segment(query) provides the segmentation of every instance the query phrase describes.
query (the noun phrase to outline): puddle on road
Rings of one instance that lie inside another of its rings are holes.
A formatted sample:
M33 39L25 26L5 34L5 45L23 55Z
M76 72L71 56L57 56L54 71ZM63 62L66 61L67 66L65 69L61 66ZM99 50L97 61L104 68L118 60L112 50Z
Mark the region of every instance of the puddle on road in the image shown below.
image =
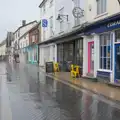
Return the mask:
M15 77L9 82L12 82L16 80L16 86L18 85L20 87L17 87L14 90L19 88L20 95L25 103L24 104L24 105L28 104L30 106L33 102L34 104L34 110L38 110L37 111L40 115L42 110L42 114L46 120L94 120L120 120L120 109L116 108L113 104L110 104L109 100L104 100L98 99L101 97L94 94L89 94L89 92L87 91L82 90L80 91L73 88L58 81L54 80L43 73L39 72L34 68L30 70L21 71L20 68L18 73L17 71L17 75L21 77L19 79L15 79ZM10 70L9 71L9 72L12 76L16 76L12 74L11 74ZM30 104L27 103L30 102ZM45 119L40 119L43 120Z

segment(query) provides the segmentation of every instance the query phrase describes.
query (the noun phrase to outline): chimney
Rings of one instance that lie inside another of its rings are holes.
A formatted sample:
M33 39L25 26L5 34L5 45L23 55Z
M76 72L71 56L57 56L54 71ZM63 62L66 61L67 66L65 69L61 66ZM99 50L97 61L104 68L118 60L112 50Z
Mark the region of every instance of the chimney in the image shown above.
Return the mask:
M25 26L26 24L26 20L22 20L22 26Z

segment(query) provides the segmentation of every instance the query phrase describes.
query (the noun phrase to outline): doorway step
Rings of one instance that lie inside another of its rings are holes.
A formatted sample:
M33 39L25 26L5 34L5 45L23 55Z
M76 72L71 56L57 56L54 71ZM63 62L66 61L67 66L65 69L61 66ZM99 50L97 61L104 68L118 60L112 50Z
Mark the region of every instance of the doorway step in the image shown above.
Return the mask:
M120 83L109 83L111 82L107 83L108 86L120 88Z
M88 79L94 82L97 82L98 81L97 78L96 79L92 73L87 73L85 77L82 78Z

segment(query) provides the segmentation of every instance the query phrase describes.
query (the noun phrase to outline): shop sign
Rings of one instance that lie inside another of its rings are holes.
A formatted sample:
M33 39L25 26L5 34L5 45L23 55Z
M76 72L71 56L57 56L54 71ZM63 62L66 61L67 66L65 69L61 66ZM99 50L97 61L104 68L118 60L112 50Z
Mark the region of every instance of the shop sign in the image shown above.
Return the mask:
M108 28L120 25L120 20L119 20L112 22L107 25Z
M47 19L42 19L42 27L47 27L48 26L48 22Z

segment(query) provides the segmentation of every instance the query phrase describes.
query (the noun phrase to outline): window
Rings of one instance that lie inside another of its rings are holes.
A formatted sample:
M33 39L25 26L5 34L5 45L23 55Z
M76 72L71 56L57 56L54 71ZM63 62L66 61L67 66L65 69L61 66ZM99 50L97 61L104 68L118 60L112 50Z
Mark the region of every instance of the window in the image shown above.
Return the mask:
M115 34L116 37L115 42L120 42L120 30L118 30L115 32L116 36Z
M61 33L64 29L63 25L64 27L64 22L61 18L60 23L60 31ZM60 9L59 12L60 15L64 15L64 7Z
M53 0L50 0L50 8L53 4Z
M54 35L53 34L53 16L51 16L50 19L50 36Z
M82 68L83 64L83 40L76 40L75 43L75 64L80 65Z
M107 4L106 5L107 0L97 0L97 15L101 14L106 12L106 8Z
M105 69L110 70L111 68L111 46L110 33L108 33L100 35L100 69Z
M32 43L35 42L35 35L32 35Z
M26 39L26 35L24 35L24 39Z

